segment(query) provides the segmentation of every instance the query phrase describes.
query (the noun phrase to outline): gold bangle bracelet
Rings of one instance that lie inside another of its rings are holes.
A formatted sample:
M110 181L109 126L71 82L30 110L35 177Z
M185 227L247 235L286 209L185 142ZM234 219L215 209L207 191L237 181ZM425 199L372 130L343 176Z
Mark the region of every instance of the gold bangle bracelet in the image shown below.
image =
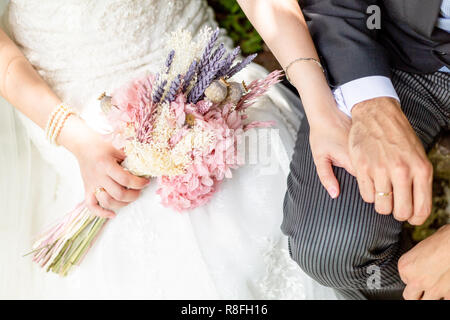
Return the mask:
M298 62L307 61L311 61L315 63L321 68L322 72L326 73L320 61L314 58L297 58L291 62L284 68L286 77L287 80L292 84L291 80L288 73L289 68L294 64Z

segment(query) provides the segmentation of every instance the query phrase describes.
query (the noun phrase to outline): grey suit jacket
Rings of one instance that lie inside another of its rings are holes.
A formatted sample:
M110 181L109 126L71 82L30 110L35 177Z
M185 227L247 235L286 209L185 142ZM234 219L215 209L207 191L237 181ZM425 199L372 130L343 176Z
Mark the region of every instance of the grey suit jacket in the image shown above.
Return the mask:
M300 1L312 35L322 60L327 70L327 75L331 86L336 86L359 78L376 75L390 76L391 67L414 73L429 73L437 71L445 65L450 67L450 34L435 27L440 10L442 0L303 0ZM378 5L381 9L381 29L371 31L367 26L367 20L370 15L366 13L369 5Z

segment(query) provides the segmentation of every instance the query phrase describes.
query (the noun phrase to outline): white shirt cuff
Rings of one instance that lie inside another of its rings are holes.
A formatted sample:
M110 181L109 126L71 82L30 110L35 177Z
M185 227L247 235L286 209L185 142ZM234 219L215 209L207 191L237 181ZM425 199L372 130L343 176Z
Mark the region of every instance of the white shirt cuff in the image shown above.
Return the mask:
M354 80L344 84L335 89L333 93L339 109L350 117L352 108L357 104L364 101L380 97L389 97L400 100L390 79L384 76L371 76Z

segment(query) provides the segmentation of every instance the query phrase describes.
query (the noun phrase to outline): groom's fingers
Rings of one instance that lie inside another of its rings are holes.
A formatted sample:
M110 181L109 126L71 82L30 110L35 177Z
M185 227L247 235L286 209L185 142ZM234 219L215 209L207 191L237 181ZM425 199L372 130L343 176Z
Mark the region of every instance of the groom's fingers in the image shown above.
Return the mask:
M406 300L420 300L423 295L424 292L422 288L417 287L413 285L407 285L404 290L403 294L403 298Z
M418 172L413 181L413 190L414 212L412 217L407 221L413 225L419 225L423 224L431 213L432 205L432 193L433 169L431 165L421 172Z
M341 167L347 171L350 174L355 177L356 177L356 172L354 168L348 153L342 152L340 152L333 157L333 159L332 163L336 166Z
M411 218L413 213L412 178L409 177L407 173L397 172L392 176L393 193L394 197L394 211L393 209L394 218L399 221L406 221Z
M339 184L334 174L332 166L331 160L324 158L320 158L315 161L316 169L321 183L333 199L338 197L339 193Z
M375 201L375 190L373 181L368 172L367 172L363 170L359 170L361 171L357 171L356 176L361 196L364 201L368 203L374 203Z
M375 183L374 181L376 195L375 196L375 211L379 213L379 214L388 215L392 213L393 209L392 185L386 170L381 169L376 172L375 177Z

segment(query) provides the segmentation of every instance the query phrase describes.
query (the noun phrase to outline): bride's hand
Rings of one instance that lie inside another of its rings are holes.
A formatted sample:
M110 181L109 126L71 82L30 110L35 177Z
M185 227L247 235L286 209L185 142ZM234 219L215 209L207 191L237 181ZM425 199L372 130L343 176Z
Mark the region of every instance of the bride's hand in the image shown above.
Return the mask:
M348 149L348 137L351 125L351 119L339 110L333 102L327 113L310 120L310 145L319 178L322 184L332 198L337 198L340 193L339 184L334 174L332 166L341 167L354 176L354 171L350 159Z
M115 215L114 211L126 206L138 198L141 190L150 182L146 179L134 176L123 168L120 164L126 157L123 152L114 148L111 143L106 141L102 137L97 137L86 145L85 151L77 155L78 160L85 188L86 203L91 212L99 216L106 217L112 217Z
M80 166L86 193L86 203L92 213L104 217L115 217L114 211L137 199L141 189L148 185L148 180L134 176L121 167L119 163L124 159L123 153L115 149L112 144L102 139L100 135L88 127L80 118L72 116L67 119L58 137L58 144L63 145L77 157ZM19 110L43 129L46 129L47 122L55 107L62 102L59 98L43 80L11 39L0 29L0 94ZM36 107L36 100L40 103L39 108ZM97 189L102 191L95 194Z
M125 154L121 151L114 148L111 142L104 139L101 135L87 127L81 120L72 116L61 133L60 140L61 144L67 147L77 158L84 183L86 204L91 212L98 216L110 218L116 216L114 211L123 207L136 200L139 196L142 189L148 185L149 180L135 176L124 169L120 164L125 158Z

